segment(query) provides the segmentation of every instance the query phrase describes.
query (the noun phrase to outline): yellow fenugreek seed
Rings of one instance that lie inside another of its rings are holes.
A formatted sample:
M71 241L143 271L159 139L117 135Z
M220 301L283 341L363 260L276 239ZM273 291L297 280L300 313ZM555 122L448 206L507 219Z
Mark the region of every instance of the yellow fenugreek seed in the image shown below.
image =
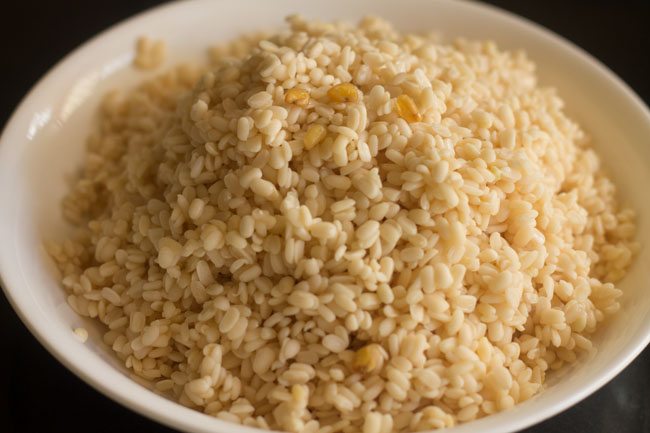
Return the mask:
M298 402L303 401L308 397L305 388L306 387L296 384L292 386L291 390L291 394L293 399Z
M421 121L422 117L418 110L417 106L411 97L404 94L397 97L395 107L396 105L397 114L406 121L410 123L417 122Z
M364 370L368 373L381 368L384 360L384 351L380 345L374 343L365 346L357 351L353 363L353 367Z
M285 102L288 104L294 104L303 107L307 105L309 101L309 93L307 90L298 88L293 88L286 91L285 96Z
M304 148L308 150L312 149L316 145L321 142L326 135L326 130L324 126L320 124L313 124L309 126L309 127L303 139L304 143Z
M328 90L327 94L330 99L335 102L357 102L359 97L359 91L357 87L351 83L342 83L332 87Z

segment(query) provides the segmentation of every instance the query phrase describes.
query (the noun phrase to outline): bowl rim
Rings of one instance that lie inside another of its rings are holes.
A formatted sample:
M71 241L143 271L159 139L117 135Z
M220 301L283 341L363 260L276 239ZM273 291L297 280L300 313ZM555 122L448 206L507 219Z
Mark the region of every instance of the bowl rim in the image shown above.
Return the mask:
M135 394L129 394L115 385L95 376L80 358L80 350L66 351L51 341L52 336L46 320L36 316L29 317L30 306L27 297L21 293L21 275L8 263L13 248L2 243L0 247L0 284L8 301L20 319L30 332L51 355L79 378L104 395L128 409L166 426L196 432L229 431L244 433L261 432L265 430L228 423L188 408L152 393L144 387L140 387ZM130 29L155 16L169 14L189 5L209 4L213 6L225 0L186 0L178 2L165 3L147 9L110 26L78 46L48 70L22 99L8 119L0 136L0 174L12 154L12 142L20 143L24 141L24 130L32 114L30 110L40 96L56 81L62 79L66 71L84 58L102 42ZM650 111L645 103L626 83L604 64L571 41L528 19L493 5L466 0L434 0L462 10L474 9L480 13L499 18L517 29L527 32L554 48L572 56L614 87L646 122L650 125ZM501 424L480 425L500 414L493 415L452 428L453 432L471 432L480 427L484 433L512 432L537 424L569 408L596 391L620 373L650 342L650 322L644 326L640 327L632 342L609 363L613 366L599 375L597 380L554 403L544 407L533 416L514 418ZM149 404L139 397L145 397L144 391L149 398L158 397L157 405ZM11 208L5 207L0 212L3 218Z

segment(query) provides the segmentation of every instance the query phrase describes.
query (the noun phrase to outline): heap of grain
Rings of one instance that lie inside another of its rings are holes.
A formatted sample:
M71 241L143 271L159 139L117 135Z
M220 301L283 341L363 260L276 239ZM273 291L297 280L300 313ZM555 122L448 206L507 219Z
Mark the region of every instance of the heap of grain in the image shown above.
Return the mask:
M357 27L307 22L293 16L289 29L264 40L244 39L220 48L221 59L204 73L181 66L127 93L110 95L102 108L99 128L90 139L83 172L64 204L66 217L81 227L77 238L49 248L61 269L70 304L79 314L97 319L107 326L104 340L136 375L186 405L224 419L255 426L301 432L350 432L383 433L447 427L506 409L538 392L548 371L560 368L593 348L589 337L606 315L617 310L620 291L611 284L623 276L633 254L633 212L617 209L612 182L605 177L580 128L562 113L562 102L551 89L537 88L533 64L521 53L500 51L493 43L460 41L446 46L428 37L398 33L382 20L366 19Z

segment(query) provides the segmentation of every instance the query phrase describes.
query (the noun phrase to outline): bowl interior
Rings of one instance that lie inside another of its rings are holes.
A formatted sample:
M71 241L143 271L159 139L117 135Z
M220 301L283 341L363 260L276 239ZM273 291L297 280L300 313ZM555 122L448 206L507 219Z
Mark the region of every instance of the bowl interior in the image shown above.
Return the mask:
M0 196L6 204L0 214L0 233L4 241L0 247L0 267L4 287L15 308L41 342L67 366L104 393L154 419L185 430L221 432L250 431L254 430L225 423L164 400L127 378L128 373L101 342L101 331L92 321L84 321L69 308L42 247L42 239L60 239L66 231L59 205L66 188L65 180L81 163L84 143L101 97L109 89L134 85L152 74L135 71L130 66L136 37L144 35L166 39L169 53L168 66L180 60L200 60L208 46L246 31L281 27L285 15L299 12L310 18L355 20L369 13L387 18L404 31L440 30L446 39L458 36L495 40L502 48L525 49L537 65L541 84L557 87L570 113L593 138L594 144L618 187L622 202L638 211L638 239L645 245L650 244L650 207L645 186L650 185L650 116L638 99L605 69L556 37L517 18L485 6L465 2L410 0L300 2L295 0L228 2L203 0L170 5L132 19L83 46L55 68L25 100L4 132L0 149ZM611 318L596 336L599 352L592 358L549 378L547 390L515 409L449 430L454 432L481 431L509 431L522 428L562 410L597 389L623 367L646 345L650 332L650 296L644 296L650 279L650 253L647 247L642 250L625 280L620 285L624 292L622 312ZM91 335L85 344L78 343L71 330L79 326L87 327Z

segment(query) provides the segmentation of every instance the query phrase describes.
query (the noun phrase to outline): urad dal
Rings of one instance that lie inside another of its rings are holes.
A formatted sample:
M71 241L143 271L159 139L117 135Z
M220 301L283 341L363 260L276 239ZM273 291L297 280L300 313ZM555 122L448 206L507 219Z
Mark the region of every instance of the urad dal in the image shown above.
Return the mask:
M268 37L246 37L213 50L214 62L201 69L179 66L132 90L110 94L102 105L97 130L90 136L83 170L63 204L65 216L80 229L77 236L49 248L61 271L72 309L105 325L104 341L138 378L185 405L231 422L294 432L344 432L387 433L447 427L507 409L539 392L547 374L594 350L590 337L607 315L618 311L621 292L613 283L623 277L635 251L633 212L617 208L614 185L601 171L599 160L581 129L563 113L563 103L552 89L537 87L534 64L521 52L500 51L492 42L462 40L442 45L432 37L398 33L382 20L365 18L358 27L310 22L292 16L289 29Z

